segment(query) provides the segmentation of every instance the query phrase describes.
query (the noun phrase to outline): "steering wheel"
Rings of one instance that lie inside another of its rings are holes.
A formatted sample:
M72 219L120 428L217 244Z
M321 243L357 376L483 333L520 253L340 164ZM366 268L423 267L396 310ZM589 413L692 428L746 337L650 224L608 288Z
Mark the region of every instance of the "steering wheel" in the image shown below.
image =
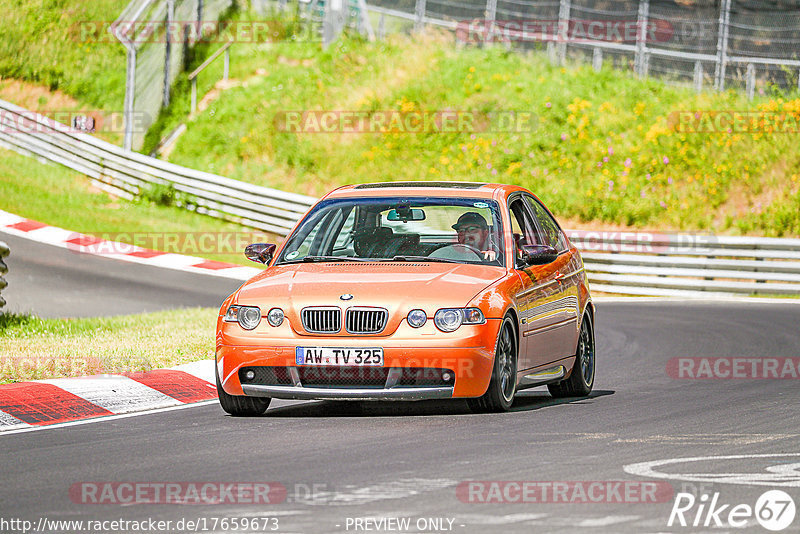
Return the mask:
M428 257L436 258L460 260L462 259L472 259L468 257L466 258L464 256L470 253L477 257L477 259L482 260L484 259L482 252L473 246L466 244L445 244L428 254Z

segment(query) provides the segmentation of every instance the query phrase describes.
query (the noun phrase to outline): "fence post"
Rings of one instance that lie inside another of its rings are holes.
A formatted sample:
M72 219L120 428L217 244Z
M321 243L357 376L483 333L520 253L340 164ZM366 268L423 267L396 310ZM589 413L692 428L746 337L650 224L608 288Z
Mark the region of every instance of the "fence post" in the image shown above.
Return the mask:
M695 89L698 93L702 91L703 75L703 70L701 61L696 61L694 65L694 76L693 80Z
M384 41L386 37L385 22L385 17L383 13L380 14L380 15L378 27L378 40L383 41Z
M230 46L225 50L224 61L223 80L226 81L229 79L230 63Z
M197 106L197 79L196 77L191 80L191 113L195 113Z
M134 43L131 43L127 45L126 88L124 105L125 125L123 148L128 151L132 150L134 101L135 97L136 73L136 66L137 56Z
M722 92L724 89L726 64L727 62L728 31L730 15L731 0L721 0L718 31L717 54L715 73L715 89Z
M746 93L748 100L753 100L754 96L755 88L755 67L753 63L748 63L746 69Z
M484 23L486 30L485 34L487 38L484 42L488 43L494 43L494 29L496 17L497 0L487 0L486 6Z
M640 0L638 13L634 70L639 77L647 77L645 70L646 40L649 21L649 0Z
M203 4L204 0L198 0L197 9L197 17L198 27L201 31L198 31L198 41L202 38L201 30L202 32L203 12Z
M172 39L173 33L170 28L175 21L175 0L167 0L166 28L165 35L165 52L164 75L163 100L163 106L166 107L170 105L170 75L172 48Z
M558 30L558 43L557 47L558 51L558 58L559 64L563 65L565 63L567 42L569 33L570 15L571 4L569 0L560 0Z
M595 47L593 50L592 64L595 71L599 71L602 70L603 56L603 52L601 48Z
M424 29L424 20L426 9L426 0L416 0L415 11L415 31L419 32Z

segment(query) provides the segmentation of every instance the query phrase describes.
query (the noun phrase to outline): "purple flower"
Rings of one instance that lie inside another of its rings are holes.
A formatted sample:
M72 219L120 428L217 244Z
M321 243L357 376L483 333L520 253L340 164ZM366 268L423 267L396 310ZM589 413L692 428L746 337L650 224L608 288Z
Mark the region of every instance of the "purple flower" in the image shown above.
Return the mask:
M663 161L664 165L669 164L669 158L666 156L664 156Z
M609 160L610 159L606 156L607 157L603 157L603 162L608 162Z
M673 182L673 181L672 177L669 177L668 180L668 184L672 184Z
M626 168L631 166L632 162L631 158L627 158L624 162L624 165Z
M487 169L491 169L492 168L492 164L491 163L487 163L486 165Z
M666 208L666 203L664 201L660 201L660 203L659 203L662 208Z
M494 175L498 174L497 173L497 169L492 169L492 170L491 174Z
M613 147L609 147L608 149L608 153L609 155L613 155L614 151L613 152Z
M496 140L492 140L491 144L492 146L496 146L497 143Z
M476 139L476 135L475 134L471 134L470 138L471 140L475 140Z
M598 168L602 167L602 162L598 162L597 165Z
M561 140L564 141L567 139L567 135L564 133L562 133L561 136Z
M641 199L646 197L646 194L644 190L642 190L640 194Z
M545 104L546 108L551 108L551 104L552 103L548 102Z
M649 180L651 179L651 174L649 173L646 174L646 179Z

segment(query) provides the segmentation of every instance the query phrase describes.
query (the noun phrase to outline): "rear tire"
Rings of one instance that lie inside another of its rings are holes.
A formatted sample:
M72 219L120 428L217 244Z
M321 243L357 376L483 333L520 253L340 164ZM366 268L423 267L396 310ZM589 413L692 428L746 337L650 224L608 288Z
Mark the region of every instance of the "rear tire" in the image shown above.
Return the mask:
M481 397L467 399L468 406L474 413L495 412L502 412L507 411L511 408L516 391L516 377L518 352L516 335L512 319L507 315L501 326L496 347L492 376L486 393Z
M582 322L573 368L570 377L557 383L548 385L548 389L553 398L585 397L592 391L595 375L595 339L591 316L587 312Z
M265 397L255 397L232 395L225 392L221 385L217 366L215 361L215 368L216 384L220 405L224 411L233 416L242 417L262 415L267 409L271 401L271 398Z

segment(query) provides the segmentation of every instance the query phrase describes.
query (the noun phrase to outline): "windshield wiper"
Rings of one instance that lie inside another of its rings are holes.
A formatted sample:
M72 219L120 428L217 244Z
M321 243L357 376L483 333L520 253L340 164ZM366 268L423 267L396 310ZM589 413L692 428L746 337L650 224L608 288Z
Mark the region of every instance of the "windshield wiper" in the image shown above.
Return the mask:
M400 255L392 257L390 261L401 261L424 262L433 262L456 263L462 263L461 261L449 259L441 258L434 258L426 256Z
M281 262L285 264L290 263L306 263L327 262L331 261L354 262L362 262L367 260L361 258L349 257L332 256L322 255L310 255L299 259L290 261Z

